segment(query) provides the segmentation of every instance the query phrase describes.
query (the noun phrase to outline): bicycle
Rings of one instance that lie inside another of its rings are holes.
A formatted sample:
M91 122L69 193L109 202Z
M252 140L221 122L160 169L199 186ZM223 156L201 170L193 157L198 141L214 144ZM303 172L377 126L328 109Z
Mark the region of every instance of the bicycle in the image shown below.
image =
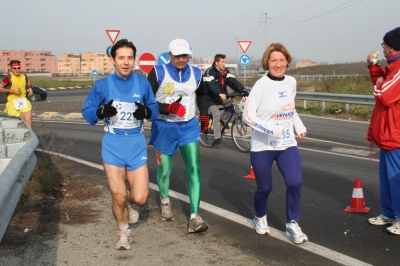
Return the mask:
M234 144L237 149L241 152L246 153L250 152L252 128L242 121L243 112L240 108L240 103L233 103L232 105L224 107L220 107L219 111L231 109L231 114L225 124L220 121L221 125L221 136L224 136L225 130L230 128L231 132L231 137ZM204 147L209 148L213 147L216 142L214 138L213 113L209 113L209 125L208 129L200 133L200 142ZM242 95L236 95L232 96L227 96L232 99ZM228 125L233 118L231 127ZM201 127L201 123L199 119L199 124Z

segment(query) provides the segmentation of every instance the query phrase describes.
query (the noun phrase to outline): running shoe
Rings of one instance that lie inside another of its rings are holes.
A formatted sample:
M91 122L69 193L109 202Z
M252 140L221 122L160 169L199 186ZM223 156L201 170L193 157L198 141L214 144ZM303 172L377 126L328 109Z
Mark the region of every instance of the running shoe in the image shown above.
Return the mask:
M166 221L170 221L174 220L173 214L171 208L171 202L167 202L169 203L161 203L161 216L162 220Z
M254 226L255 231L259 234L268 234L270 233L270 229L267 223L267 217L265 214L263 217L259 218L255 216L254 217L254 222L255 228Z
M396 218L391 218L387 217L382 214L380 214L380 215L376 217L370 218L368 220L369 223L375 225L381 225L394 224L396 222Z
M202 219L197 213L194 218L189 221L188 229L189 233L191 233L203 231L208 229L209 228L208 224L204 221Z
M308 237L304 234L298 224L295 220L293 220L289 223L286 223L286 234L292 242L296 244L300 244L306 241L308 241Z
M386 228L386 231L393 234L400 235L400 220L398 217L397 220L392 226Z
M133 224L137 222L139 218L139 212L132 207L132 206L128 201L127 204L126 203L128 210L128 220L129 224Z
M119 250L128 250L131 248L130 244L132 241L131 233L130 229L121 230L119 228L117 232L119 236L119 239L117 243L116 244L116 249Z

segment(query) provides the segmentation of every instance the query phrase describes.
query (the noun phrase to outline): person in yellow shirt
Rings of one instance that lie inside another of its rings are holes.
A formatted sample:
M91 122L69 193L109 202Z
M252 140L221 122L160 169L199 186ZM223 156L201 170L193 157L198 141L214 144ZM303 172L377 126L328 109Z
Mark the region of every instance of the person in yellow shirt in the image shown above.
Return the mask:
M8 93L6 107L4 111L7 115L14 116L21 116L28 125L32 128L32 106L30 102L26 96L31 96L33 93L31 82L26 74L21 73L21 62L18 60L10 60L10 70L9 75L5 76L0 83L0 93Z

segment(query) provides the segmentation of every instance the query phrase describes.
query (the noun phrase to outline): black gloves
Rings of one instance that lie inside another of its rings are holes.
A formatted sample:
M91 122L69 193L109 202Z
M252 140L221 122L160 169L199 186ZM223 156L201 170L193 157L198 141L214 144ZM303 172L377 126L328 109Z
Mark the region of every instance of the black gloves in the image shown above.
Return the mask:
M151 109L138 102L135 102L136 106L138 107L133 114L134 118L136 118L138 120L143 120L143 119L151 117L152 113Z
M110 117L114 116L118 113L116 108L113 105L112 107L113 100L110 100L108 103L102 106L97 109L96 114L97 115L99 119L104 119L104 117Z
M249 93L246 91L245 91L240 94L243 96L249 96Z

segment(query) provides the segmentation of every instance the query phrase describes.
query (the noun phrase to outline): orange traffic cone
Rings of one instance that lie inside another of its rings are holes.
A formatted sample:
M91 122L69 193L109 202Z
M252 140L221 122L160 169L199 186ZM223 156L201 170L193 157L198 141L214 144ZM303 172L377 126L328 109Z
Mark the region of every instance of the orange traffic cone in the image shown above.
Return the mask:
M358 179L355 179L352 197L350 206L347 206L345 210L343 211L348 212L365 213L369 212L371 208L365 206L364 198L363 193L361 179L356 178Z
M255 177L253 167L251 166L249 175L245 176L244 177L244 178L249 179L255 180Z

